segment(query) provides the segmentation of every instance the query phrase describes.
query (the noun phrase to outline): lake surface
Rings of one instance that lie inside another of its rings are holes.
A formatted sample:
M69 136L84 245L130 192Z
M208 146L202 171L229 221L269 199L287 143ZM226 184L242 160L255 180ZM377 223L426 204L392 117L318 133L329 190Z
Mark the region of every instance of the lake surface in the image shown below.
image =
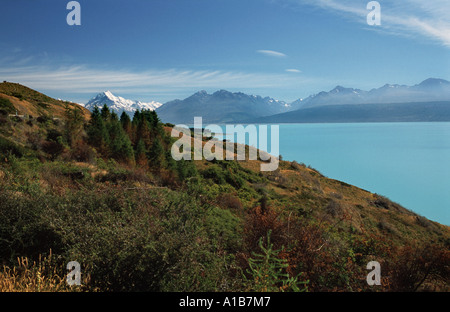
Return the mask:
M279 124L280 139L279 150L284 160L302 162L318 170L327 177L339 180L387 197L420 215L443 224L450 225L450 122L440 123L363 123L317 124ZM234 140L228 135L228 139Z

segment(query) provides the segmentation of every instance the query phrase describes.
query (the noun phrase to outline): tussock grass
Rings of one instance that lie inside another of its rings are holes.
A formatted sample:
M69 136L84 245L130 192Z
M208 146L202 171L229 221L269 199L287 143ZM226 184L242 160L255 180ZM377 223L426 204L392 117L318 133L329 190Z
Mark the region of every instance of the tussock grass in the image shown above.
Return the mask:
M62 266L58 265L51 253L47 256L40 255L38 261L33 261L26 257L18 257L16 266L3 266L0 270L0 292L70 292L82 290L81 286L69 286L67 283L65 274Z

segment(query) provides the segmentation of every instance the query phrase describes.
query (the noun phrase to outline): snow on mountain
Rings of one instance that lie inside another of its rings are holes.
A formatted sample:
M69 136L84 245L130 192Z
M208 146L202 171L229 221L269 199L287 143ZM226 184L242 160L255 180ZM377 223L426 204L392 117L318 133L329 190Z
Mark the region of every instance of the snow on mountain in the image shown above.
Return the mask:
M99 93L85 104L85 108L86 108L92 111L96 105L101 109L105 104L112 110L116 112L119 116L124 112L132 116L136 110L155 110L163 104L155 101L149 102L145 102L130 100L119 96L115 96L112 92L108 91L104 91L106 92Z
M186 123L192 123L195 117L202 116L204 123L232 123L241 121L246 119L271 115L288 111L289 106L286 102L267 97L262 97L258 95L250 95L240 92L232 92L225 90L220 90L210 94L203 90L198 92L183 100L176 100L165 103L161 108L157 109L158 116L165 122L170 122L175 124Z
M303 99L296 100L290 104L291 110L321 106L330 105L361 104L390 103L412 102L435 101L443 101L450 100L450 82L442 79L430 78L419 84L412 86L393 84L385 84L384 86L367 91L339 86L328 92L323 91Z

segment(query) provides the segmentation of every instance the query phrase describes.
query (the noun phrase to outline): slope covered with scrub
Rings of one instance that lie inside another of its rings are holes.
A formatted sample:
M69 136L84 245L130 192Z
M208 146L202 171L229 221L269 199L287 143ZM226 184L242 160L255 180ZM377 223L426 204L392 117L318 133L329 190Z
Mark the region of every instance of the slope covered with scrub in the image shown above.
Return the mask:
M4 113L0 117L0 257L3 267L0 271L0 290L96 291L362 291L449 290L449 228L420 216L380 195L326 177L302 163L282 161L275 172L260 172L260 161L174 161L169 152L175 139L170 136L172 128L160 122L155 112L143 111L130 118L126 114L118 116L105 108L96 110L90 115L79 107L48 98L26 87L12 90L1 84L0 91ZM78 261L82 268L82 286L72 288L64 283L65 265L71 261ZM372 260L380 262L382 269L382 286L368 286L366 264ZM22 109L23 101L27 103L29 118L15 118L9 111ZM36 283L35 278L42 278L42 283Z

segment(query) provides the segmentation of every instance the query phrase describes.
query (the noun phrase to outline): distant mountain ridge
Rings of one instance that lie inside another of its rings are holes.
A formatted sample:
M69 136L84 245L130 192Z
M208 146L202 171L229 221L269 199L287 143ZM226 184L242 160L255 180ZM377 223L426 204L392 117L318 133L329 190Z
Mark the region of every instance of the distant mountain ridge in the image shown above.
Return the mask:
M395 84L385 84L384 86L366 91L360 89L343 87L339 85L327 92L323 91L289 103L269 97L262 97L258 95L250 95L240 92L232 92L225 90L220 90L210 94L203 90L196 93L182 100L178 99L163 104L155 101L147 103L125 99L121 97L113 95L110 91L102 92L90 100L84 107L92 111L95 105L100 107L105 104L112 110L119 114L124 111L132 116L135 111L145 109L156 110L161 120L175 124L192 124L195 117L203 117L204 123L235 123L244 121L271 120L268 116L276 116L277 122L284 122L279 118L284 115L290 122L295 122L293 116L302 116L300 120L307 120L306 115L310 116L314 115L314 120L318 121L322 115L325 120L329 120L331 111L326 109L311 111L307 114L281 115L286 112L323 107L339 106L341 108L332 110L338 115L356 109L352 116L358 115L358 120L372 120L371 116L363 116L359 114L377 114L377 120L384 116L386 120L401 119L400 112L406 113L405 118L419 121L437 118L433 112L420 116L411 117L411 113L395 107L396 118L391 118L386 109L392 106L408 103L419 103L446 102L450 101L450 82L443 79L429 78L416 85L410 86ZM444 113L442 103L438 105L427 105L428 109L436 109L439 105L439 111ZM376 105L366 109L352 107L352 105L367 105L369 104ZM343 116L337 116L332 120L352 120ZM417 114L419 105L413 105L414 110ZM447 118L445 114L442 118Z
M254 118L276 114L288 111L290 106L285 102L268 97L264 97L253 95L248 95L241 92L234 93L224 90L217 91L210 95L206 91L202 90L183 100L176 100L168 102L161 106L156 111L162 121L177 124L185 123L189 124L193 123L195 117L202 117L204 123L226 123L249 118Z
M125 112L132 116L136 110L155 110L163 104L158 102L154 101L148 103L126 99L120 96L116 96L109 91L106 91L98 94L90 100L84 106L91 111L92 111L95 106L102 107L106 104L110 109L114 111L119 115Z
M367 91L351 88L346 88L341 86L337 86L329 92L323 91L303 99L296 100L290 104L291 110L331 105L356 104L382 104L395 103L418 102L441 101L446 101L450 100L450 82L443 79L429 78L419 84L412 86L393 84L385 84L384 86Z

